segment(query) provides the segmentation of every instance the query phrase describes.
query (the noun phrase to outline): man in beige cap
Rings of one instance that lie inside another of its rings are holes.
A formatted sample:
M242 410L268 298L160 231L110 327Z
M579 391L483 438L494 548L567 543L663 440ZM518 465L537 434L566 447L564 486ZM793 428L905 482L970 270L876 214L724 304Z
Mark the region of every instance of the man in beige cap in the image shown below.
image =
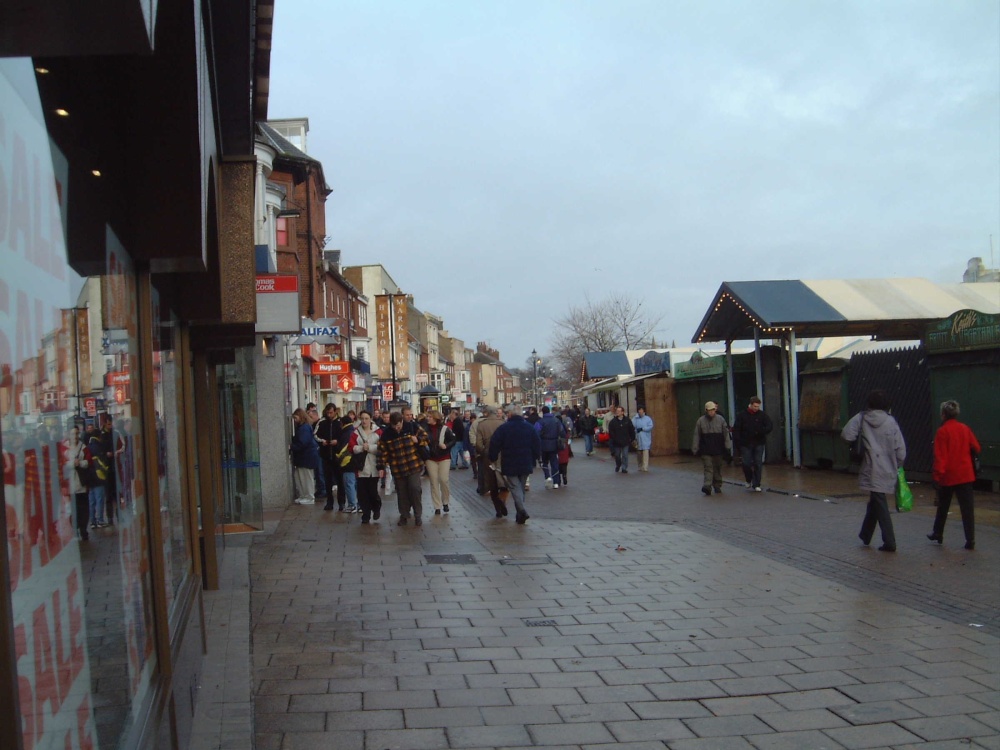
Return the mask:
M718 412L717 404L711 400L705 403L705 414L700 417L696 423L692 445L692 454L702 456L703 468L703 484L701 490L705 495L711 495L713 491L719 495L722 491L722 476L721 469L723 457L731 451L732 447L730 432L727 422Z

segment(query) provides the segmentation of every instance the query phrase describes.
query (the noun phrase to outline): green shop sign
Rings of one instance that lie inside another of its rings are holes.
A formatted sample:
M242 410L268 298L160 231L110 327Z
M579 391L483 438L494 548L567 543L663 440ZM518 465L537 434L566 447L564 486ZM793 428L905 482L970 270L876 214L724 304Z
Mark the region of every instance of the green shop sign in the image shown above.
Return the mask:
M715 377L723 375L725 371L725 360L724 356L708 357L697 351L688 362L677 363L674 367L673 375L676 380L696 378Z
M926 338L926 348L929 353L940 353L981 349L1000 348L1000 315L991 315L969 309L957 312L948 318L928 326Z

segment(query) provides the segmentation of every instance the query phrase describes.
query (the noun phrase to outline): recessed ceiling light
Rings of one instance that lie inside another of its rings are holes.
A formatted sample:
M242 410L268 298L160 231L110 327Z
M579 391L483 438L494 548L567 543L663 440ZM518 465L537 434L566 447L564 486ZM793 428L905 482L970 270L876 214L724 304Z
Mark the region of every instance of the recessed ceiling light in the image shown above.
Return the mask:
M60 108L58 108L54 110L57 115L63 117L67 117L69 116L69 112L67 110Z
M91 173L92 173L93 176L97 177L101 177L102 175L101 171L98 169L93 169Z
M44 75L49 73L50 72L47 68L39 66L35 68L36 72L39 74Z

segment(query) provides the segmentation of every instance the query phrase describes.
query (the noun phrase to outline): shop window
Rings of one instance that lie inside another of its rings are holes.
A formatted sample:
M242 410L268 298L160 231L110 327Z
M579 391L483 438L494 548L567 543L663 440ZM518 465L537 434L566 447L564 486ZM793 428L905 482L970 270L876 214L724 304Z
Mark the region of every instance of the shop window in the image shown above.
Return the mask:
M276 245L280 247L287 247L289 243L288 241L289 237L287 218L280 217L276 219Z
M141 422L136 278L129 255L110 226L104 231L104 272L84 279L69 267L63 218L67 215L69 161L46 131L30 59L0 60L0 175L23 190L24 215L9 214L10 231L0 233L0 431L3 450L5 512L16 666L24 747L117 747L148 712L153 677L156 671L147 499L148 472L143 463L143 443L148 431Z

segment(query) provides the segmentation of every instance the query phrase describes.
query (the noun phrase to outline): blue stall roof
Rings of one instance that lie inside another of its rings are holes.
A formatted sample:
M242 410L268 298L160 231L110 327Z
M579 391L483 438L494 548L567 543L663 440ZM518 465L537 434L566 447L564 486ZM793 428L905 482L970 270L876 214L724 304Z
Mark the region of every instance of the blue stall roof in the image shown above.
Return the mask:
M764 337L780 336L792 329L798 337L845 336L869 336L884 340L919 340L929 322L946 318L963 308L991 314L1000 313L1000 283L937 284L925 279L903 279L829 280L812 281L786 280L723 282L692 340L696 343L753 339L755 328Z

